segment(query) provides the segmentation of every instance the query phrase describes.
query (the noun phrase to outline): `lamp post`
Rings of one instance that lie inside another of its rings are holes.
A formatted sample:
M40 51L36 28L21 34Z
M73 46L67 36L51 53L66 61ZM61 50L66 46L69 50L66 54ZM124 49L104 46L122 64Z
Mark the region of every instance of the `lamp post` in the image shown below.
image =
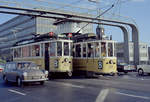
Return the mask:
M102 25L98 24L96 29L97 39L101 39L101 41L104 35L104 27L103 29ZM99 9L98 5L100 2L100 0L87 0L90 2L96 3L97 5L97 14L98 16L96 17L100 18L100 15L99 17L100 13L100 7ZM101 22L99 19L99 24Z

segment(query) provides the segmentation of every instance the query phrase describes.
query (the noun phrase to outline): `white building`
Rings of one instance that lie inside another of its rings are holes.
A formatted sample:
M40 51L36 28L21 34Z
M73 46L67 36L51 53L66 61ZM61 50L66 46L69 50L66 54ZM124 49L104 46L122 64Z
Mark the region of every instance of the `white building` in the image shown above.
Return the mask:
M139 47L140 55L139 53L140 57L140 64L146 64L147 63L149 59L148 50L148 44L146 43L139 43ZM124 58L124 56L126 52L124 52L124 43L120 42L122 43L118 42L120 43L116 43L116 54L118 62L118 63L122 63L126 62ZM133 52L134 48L132 47L134 47L132 42L129 42L129 60L130 64L134 64L133 60L134 61L133 55L134 57L134 50Z

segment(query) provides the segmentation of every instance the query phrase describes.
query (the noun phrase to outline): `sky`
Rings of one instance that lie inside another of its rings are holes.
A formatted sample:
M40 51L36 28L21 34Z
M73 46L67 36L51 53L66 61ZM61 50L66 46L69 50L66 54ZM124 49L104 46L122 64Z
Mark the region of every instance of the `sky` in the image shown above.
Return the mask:
M144 42L149 44L150 46L150 35L149 37L150 29L150 0L97 0L100 2L96 3L90 2L87 0L0 0L0 5L4 5L4 1L9 1L13 2L15 1L24 5L30 5L32 4L36 6L34 7L39 7L44 6L46 7L60 9L73 10L77 12L82 12L87 13L85 12L96 13L97 8L100 8L101 10L105 10L109 8L111 5L115 3L115 7L105 14L106 16L110 14L108 13L113 13L130 18L130 21L133 23L133 22L131 19L134 19L138 27L139 31L139 36L140 42ZM118 28L112 27L104 26L106 34L108 35L112 35L113 36L113 40L115 40L119 42L123 41L123 35L122 31ZM7 21L13 17L15 17L15 15L1 14L0 15L0 24L1 24ZM84 9L70 9L69 6L65 5L66 4L67 4L71 6L76 6L89 9L89 11L88 11ZM11 2L9 5L10 6L14 6ZM64 4L61 6L59 4ZM112 17L111 15L110 17ZM25 3L22 3L23 2ZM94 9L94 12L93 11ZM130 38L131 40L131 37Z

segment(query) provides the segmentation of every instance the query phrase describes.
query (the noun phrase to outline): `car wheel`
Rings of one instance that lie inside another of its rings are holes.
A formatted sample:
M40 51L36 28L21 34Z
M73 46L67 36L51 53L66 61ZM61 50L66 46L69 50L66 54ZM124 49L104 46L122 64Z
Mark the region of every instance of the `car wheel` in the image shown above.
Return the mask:
M142 76L144 75L144 73L143 69L139 69L138 72L139 75Z
M129 72L125 71L123 72L126 74Z
M43 84L46 82L42 81L40 83L41 85L45 85Z
M17 85L20 87L23 85L22 80L19 76L17 79Z
M8 83L7 77L5 76L4 75L3 79L6 84Z

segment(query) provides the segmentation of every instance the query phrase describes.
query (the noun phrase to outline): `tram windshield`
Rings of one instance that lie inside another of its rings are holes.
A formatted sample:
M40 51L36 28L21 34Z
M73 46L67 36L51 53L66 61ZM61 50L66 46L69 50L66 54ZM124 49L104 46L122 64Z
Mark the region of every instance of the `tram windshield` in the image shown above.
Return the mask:
M57 42L57 56L62 56L62 42Z
M105 42L101 42L101 55L102 57L106 57L107 53L106 55L106 43Z
M88 43L88 57L94 57L94 44L92 43Z
M71 46L72 46L71 42L59 41L55 41L57 42L50 42L50 57L59 56L71 56Z
M64 56L69 56L69 51L70 53L69 48L69 43L68 42L64 42Z
M56 56L56 42L51 42L50 45L50 55L51 57Z
M113 50L114 46L114 43L112 42L104 42L98 41L96 42L83 42L75 44L74 43L75 52L74 57L83 57L83 58L87 57L91 58L96 57L113 57L114 55L114 48Z
M113 44L112 43L108 43L108 56L111 57L113 56Z

